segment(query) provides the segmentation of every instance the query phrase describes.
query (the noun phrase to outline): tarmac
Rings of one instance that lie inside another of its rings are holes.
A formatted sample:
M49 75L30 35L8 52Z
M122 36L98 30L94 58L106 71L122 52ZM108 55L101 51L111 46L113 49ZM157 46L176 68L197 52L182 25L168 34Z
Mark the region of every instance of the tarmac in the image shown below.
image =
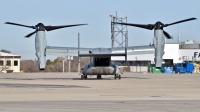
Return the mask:
M88 76L88 80L81 80L79 73L7 73L0 73L0 112L67 112L75 112L79 111L84 112L115 112L123 112L200 112L200 74L158 74L138 73L134 73L128 72L123 74L121 80L116 79L112 76L102 76L102 79L97 79L96 76Z

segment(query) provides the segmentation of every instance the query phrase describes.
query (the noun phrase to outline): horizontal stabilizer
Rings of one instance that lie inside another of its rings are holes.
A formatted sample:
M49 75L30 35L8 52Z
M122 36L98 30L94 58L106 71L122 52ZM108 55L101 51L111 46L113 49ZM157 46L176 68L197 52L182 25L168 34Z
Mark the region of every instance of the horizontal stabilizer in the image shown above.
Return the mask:
M108 56L125 56L126 52L125 54L125 47L108 48L85 48L69 47L59 47L51 46L47 46L46 49L46 54L49 55L63 55L74 56L78 56L78 51L81 51L79 52L80 56L105 56L103 55ZM152 54L156 51L155 50L153 45L149 46L128 46L127 49L127 54L129 55L146 54ZM90 50L93 53L89 53Z
M144 46L140 47L127 47L127 55L132 55L147 54L154 54L155 52L154 46ZM112 53L125 53L125 50L124 50L120 48L115 48L117 49L112 49Z
M106 56L104 57L109 56L126 56L126 54L122 53L110 53L108 54L79 54L80 57L86 57L95 56L99 56L103 57Z
M88 53L88 51L92 48L82 48L78 49L77 47L59 47L47 46L46 49L46 54L49 55L63 55L74 56L78 56L78 51L80 51L82 53Z

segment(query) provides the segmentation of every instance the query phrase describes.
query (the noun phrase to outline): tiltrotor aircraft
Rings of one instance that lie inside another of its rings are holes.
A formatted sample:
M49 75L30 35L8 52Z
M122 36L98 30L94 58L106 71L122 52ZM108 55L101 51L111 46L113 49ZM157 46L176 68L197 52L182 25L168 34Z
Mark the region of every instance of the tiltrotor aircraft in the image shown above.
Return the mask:
M27 26L25 25L8 22L5 23L8 24L26 27L35 29L37 30L27 35L26 37L29 37L35 33L36 33L35 39L35 43L36 55L38 59L38 65L40 70L44 70L45 69L46 61L46 54L62 54L70 56L76 56L85 57L83 56L91 57L90 59L90 63L89 63L82 68L81 69L81 79L87 79L88 74L89 75L97 75L97 79L101 79L101 75L114 75L114 78L121 78L121 73L119 70L119 68L115 63L111 62L111 56L125 56L125 60L127 60L127 54L139 54L154 53L154 47L152 46L129 46L128 48L126 43L125 47L109 48L90 48L70 47L63 47L47 46L47 42L45 36L45 30L48 31L54 30L67 27L77 26L82 25L87 25L85 24L68 25L60 26L45 26L41 23L38 24L34 26Z
M166 37L167 39L171 39L172 38L168 33L163 30L164 27L168 27L168 26L184 22L194 20L197 18L190 18L188 19L187 19L175 22L169 24L165 24L159 21L154 24L141 24L125 23L121 23L115 22L113 23L124 25L132 26L146 29L151 30L155 29L154 30L154 37L153 42L155 49L155 57L154 59L156 68L160 68L162 64L162 58L164 54L165 38Z

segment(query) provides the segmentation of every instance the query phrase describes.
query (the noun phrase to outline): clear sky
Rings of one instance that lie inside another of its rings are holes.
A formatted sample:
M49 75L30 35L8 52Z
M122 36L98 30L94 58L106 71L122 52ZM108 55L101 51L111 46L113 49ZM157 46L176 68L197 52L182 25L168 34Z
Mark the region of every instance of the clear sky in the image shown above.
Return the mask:
M0 49L5 49L9 50L14 54L18 54L22 56L22 59L35 59L35 35L31 36L31 38L24 38L24 36L35 30L33 29L23 27L4 24L6 22L13 22L28 25L35 25L40 22L46 25L60 25L77 24L88 23L89 25L66 28L58 30L46 32L47 44L50 46L56 46L77 47L77 37L79 31L80 33L81 47L111 47L111 19L108 15L118 13L118 16L127 17L127 23L149 24L153 24L158 21L165 23L169 23L185 19L196 16L197 20L192 21L171 26L164 28L168 33L174 37L174 42L177 42L178 38L178 28L179 28L181 37L181 41L190 40L195 40L200 41L200 0L0 0L0 39ZM144 45L149 45L149 43L152 43L154 31L128 26L129 45L133 46ZM168 42L172 42L169 39Z

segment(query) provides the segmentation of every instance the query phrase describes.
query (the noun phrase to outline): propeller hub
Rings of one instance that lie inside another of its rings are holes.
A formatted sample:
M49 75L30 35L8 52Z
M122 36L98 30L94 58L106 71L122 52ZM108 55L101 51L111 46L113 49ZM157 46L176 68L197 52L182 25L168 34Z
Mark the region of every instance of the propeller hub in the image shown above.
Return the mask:
M36 30L39 31L45 31L45 27L43 23L37 23L39 24L35 25Z
M160 29L164 30L163 29L164 24L159 21L155 23L155 30Z

